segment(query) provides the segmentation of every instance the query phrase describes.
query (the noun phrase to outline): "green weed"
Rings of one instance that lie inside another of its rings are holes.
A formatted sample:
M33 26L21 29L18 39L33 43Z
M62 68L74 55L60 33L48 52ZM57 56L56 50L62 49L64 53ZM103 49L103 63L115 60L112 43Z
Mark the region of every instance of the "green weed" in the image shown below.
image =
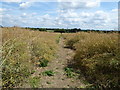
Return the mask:
M46 82L47 84L51 84L51 82Z
M39 86L40 78L41 77L36 77L38 76L34 77L33 77L29 79L29 83L32 88L37 88Z
M49 61L47 60L43 60L45 59L41 60L40 61L40 65L38 66L42 67L46 67L47 66Z
M64 69L66 73L67 77L72 78L76 75L73 73L75 71L71 68L65 67Z
M56 73L52 71L54 70L49 70L42 73L42 74L46 76L54 76L55 74Z

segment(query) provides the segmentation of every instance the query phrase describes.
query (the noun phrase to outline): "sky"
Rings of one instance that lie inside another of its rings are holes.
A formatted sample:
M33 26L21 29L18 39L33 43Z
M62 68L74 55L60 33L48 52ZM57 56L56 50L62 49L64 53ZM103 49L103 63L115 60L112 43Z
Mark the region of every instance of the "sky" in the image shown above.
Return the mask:
M88 29L107 30L117 30L118 26L118 3L116 0L110 1L104 1L104 2L101 0L88 1L72 0L68 2L69 1L57 0L37 1L30 1L32 0L27 1L27 0L23 2L24 1L18 0L2 0L0 3L1 7L0 8L0 21L2 26L15 26L26 27L45 28L75 28Z

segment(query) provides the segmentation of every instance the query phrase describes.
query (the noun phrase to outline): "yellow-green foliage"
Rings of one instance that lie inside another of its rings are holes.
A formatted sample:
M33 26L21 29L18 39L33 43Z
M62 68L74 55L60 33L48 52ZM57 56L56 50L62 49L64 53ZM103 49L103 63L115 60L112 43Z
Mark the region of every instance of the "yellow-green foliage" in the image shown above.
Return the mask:
M82 55L78 55L82 58L91 58L89 57L93 56L97 54L110 53L116 54L118 52L116 52L117 50L115 49L118 49L118 35L116 34L103 34L93 33L89 33L89 35L88 35L83 39L79 39L79 42L75 44L75 48L77 48L75 49L80 48L76 51L80 54Z
M70 33L65 33L67 34L63 34L63 38L65 39L66 47L68 47L72 49L75 49L74 44L79 40L78 37L79 39L78 35L77 35L73 33L72 34Z
M95 33L93 32L89 33L85 32L82 32L75 34L64 35L65 38L66 36L66 42L69 47L69 44L71 49L71 47L76 49L76 53L75 54L74 59L77 65L81 70L84 74L87 80L89 80L94 85L103 88L101 87L108 88L119 87L119 83L120 77L119 79L120 65L120 56L118 44L118 34L116 33L106 33L108 34L102 33ZM73 41L75 42L71 42L72 41ZM70 44L72 43L72 45Z
M89 33L86 33L83 32L79 33L69 33L63 34L63 38L65 39L66 46L72 49L75 49L75 43L79 42L79 40L83 40L84 38L88 37Z
M4 88L13 87L19 87L20 84L21 86L21 82L27 78L34 69L37 64L40 64L40 61L44 59L49 61L53 59L54 58L57 47L57 42L55 41L59 38L59 34L56 34L47 32L31 31L27 29L17 28L19 27L16 27L12 28L2 28L2 59L1 63L2 69L2 85Z

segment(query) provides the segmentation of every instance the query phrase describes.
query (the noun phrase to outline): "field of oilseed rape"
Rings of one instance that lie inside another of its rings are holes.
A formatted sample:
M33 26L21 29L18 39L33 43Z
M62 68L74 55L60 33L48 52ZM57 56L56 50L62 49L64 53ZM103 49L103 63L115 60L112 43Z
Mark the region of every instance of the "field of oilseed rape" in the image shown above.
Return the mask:
M1 59L0 68L2 68L2 72L0 73L2 77L2 81L1 80L0 83L2 82L2 86L4 88L18 88L20 87L25 88L23 87L32 88L39 88L43 87L44 88L49 87L51 88L62 87L64 86L66 88L71 87L96 89L115 88L119 88L120 82L120 73L119 75L120 69L120 55L119 38L119 34L116 32L105 33L101 31L102 32L91 32L93 31L85 32L84 31L73 33L59 33L43 31L40 31L28 29L17 27L3 27L5 28L1 28L2 32L2 38L1 51L2 55Z
M100 88L118 88L120 84L120 73L119 75L120 69L120 49L118 44L118 40L119 38L118 33L105 33L87 32L79 32L81 33L68 34L64 34L63 36L65 40L66 44L66 47L71 48L75 50L75 54L74 59L72 62L75 62L75 64L83 74L88 82L92 84L91 87Z
M59 39L59 34L57 34L46 32L33 31L28 29L25 29L17 27L12 27L10 28L2 28L2 54L1 63L0 67L2 67L2 86L3 88L7 88L18 87L22 85L22 81L23 83L34 71L34 70L36 67L45 66L47 63L48 62L55 58L55 55L57 50L57 46Z

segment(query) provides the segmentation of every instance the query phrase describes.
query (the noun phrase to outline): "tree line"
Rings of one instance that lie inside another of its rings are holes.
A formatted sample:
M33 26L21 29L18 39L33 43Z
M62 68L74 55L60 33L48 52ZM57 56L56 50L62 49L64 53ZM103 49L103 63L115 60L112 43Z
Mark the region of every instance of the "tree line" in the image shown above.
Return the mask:
M59 33L70 33L83 32L98 32L109 33L118 32L120 31L110 30L111 31L103 30L95 30L91 29L93 30L89 29L82 29L78 28L68 29L61 28L63 29L57 28L31 28L27 27L26 29L28 29L40 31L47 31L45 32L50 31L51 31Z

